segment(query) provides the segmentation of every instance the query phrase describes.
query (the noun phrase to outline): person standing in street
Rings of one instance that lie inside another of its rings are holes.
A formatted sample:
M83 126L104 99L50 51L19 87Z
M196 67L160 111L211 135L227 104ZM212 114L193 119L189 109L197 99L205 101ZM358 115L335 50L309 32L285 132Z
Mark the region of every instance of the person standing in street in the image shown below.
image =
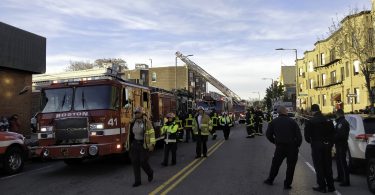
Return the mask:
M302 135L299 127L297 123L293 120L287 116L287 110L284 106L279 106L278 109L279 116L271 122L268 126L266 134L267 139L276 146L269 175L267 179L263 182L269 185L272 185L274 180L278 173L280 167L284 159L287 158L287 166L286 177L284 181L284 189L291 189L295 168L298 158L299 147L301 146L302 142Z
M229 139L230 129L232 125L232 121L231 116L230 118L226 112L223 112L223 113L219 120L220 126L222 127L225 140L228 140Z
M263 117L264 119L263 113L259 107L257 107L255 113L255 129L256 133L255 134L259 136L262 136L263 134L262 127L263 129Z
M336 112L336 122L334 140L336 152L336 156L337 170L338 175L335 179L335 181L341 182L339 186L350 186L349 168L346 160L346 156L348 148L348 139L350 128L348 121L345 119L343 110L339 108Z
M20 132L20 128L21 126L18 119L19 116L16 114L15 114L11 116L9 120L9 128L11 132Z
M194 158L200 158L203 152L203 157L207 157L207 143L208 137L212 128L212 123L209 116L204 112L204 108L200 106L199 108L198 106L198 113L195 118L193 122L193 130L196 137L196 157Z
M187 118L185 120L185 143L188 143L190 140L190 136L192 136L192 140L195 141L195 139L192 128L193 128L193 123L194 117L193 119L192 114L189 114Z
M216 140L217 136L216 132L218 129L218 123L219 119L216 112L214 111L212 112L214 112L211 117L212 124L213 128L211 132L212 136L212 140Z
M318 105L314 103L311 107L311 111L313 116L311 119L306 121L305 128L304 132L306 141L311 144L312 156L314 166L316 173L317 180L318 186L313 188L313 190L324 193L329 192L334 192L335 190L332 168L332 155L331 153L333 145L334 133L334 127L333 122L329 120L324 116L322 114Z
M250 108L248 108L246 114L245 122L246 126L247 136L246 138L253 138L255 137L255 133L254 130L255 126L254 111L252 107Z
M170 113L166 115L167 121L161 129L161 135L162 135L166 136L164 138L165 145L164 143L164 161L162 162L162 166L168 166L169 151L171 151L172 155L172 160L171 164L174 165L176 164L176 160L177 142L177 132L179 128L179 125L175 123L175 117L173 113Z
M129 136L130 146L130 156L132 163L135 178L135 182L132 187L136 187L141 185L141 166L148 176L148 180L150 183L153 179L153 171L150 166L148 162L149 156L149 152L153 151L156 142L155 139L155 133L153 127L151 123L145 115L144 111L142 107L137 107L134 112L134 120L130 124L130 132Z

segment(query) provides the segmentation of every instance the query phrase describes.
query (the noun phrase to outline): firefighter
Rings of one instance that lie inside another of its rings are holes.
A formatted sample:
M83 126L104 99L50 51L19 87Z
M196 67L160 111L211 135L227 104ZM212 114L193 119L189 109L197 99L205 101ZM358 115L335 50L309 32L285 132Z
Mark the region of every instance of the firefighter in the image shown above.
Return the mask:
M209 116L205 113L203 107L199 106L198 109L198 113L195 118L193 122L193 130L196 137L196 157L194 158L200 158L203 152L203 157L207 157L207 143L208 137L212 128L212 121L211 121Z
M253 108L248 108L247 110L246 117L246 121L245 124L246 122L247 137L245 138L254 138L255 134L254 130L255 126L254 116L254 112Z
M178 141L181 142L183 141L183 136L184 132L183 129L182 120L179 119L182 117L176 116L175 119L175 123L178 125L177 136Z
M129 136L130 146L130 155L132 162L133 169L135 178L135 182L132 187L136 187L141 185L141 166L148 176L148 180L150 183L153 179L153 171L148 162L149 152L153 151L156 142L155 139L155 135L153 127L151 123L145 115L144 111L142 107L137 107L134 112L134 120L130 124L130 132Z
M306 141L311 144L312 155L313 163L315 168L318 186L313 188L314 191L318 191L323 193L335 191L332 168L332 151L334 135L334 127L333 122L328 120L325 116L323 116L318 105L314 103L311 107L311 111L313 116L310 120L306 121L304 135Z
M232 125L232 121L231 116L230 118L226 112L223 112L222 115L219 120L220 126L222 127L225 140L228 140L230 132L230 129L233 124Z
M264 119L263 113L259 107L258 106L255 112L255 134L259 136L262 136L263 134L262 130L263 126L263 117Z
M212 140L216 140L217 137L216 130L218 130L218 119L219 119L216 112L211 116L212 126L213 128L211 133L212 135Z
M176 163L177 139L177 132L179 128L178 124L175 121L175 117L173 113L169 113L166 117L168 120L161 129L161 134L164 135L164 143L165 141L164 148L164 161L162 162L162 166L168 166L169 151L171 151L172 155L172 165L175 165Z
M186 136L185 139L185 143L188 143L190 139L191 134L192 136L192 140L195 141L195 138L192 130L193 126L193 122L194 118L193 118L191 113L190 115L189 113L188 118L185 119L185 132Z

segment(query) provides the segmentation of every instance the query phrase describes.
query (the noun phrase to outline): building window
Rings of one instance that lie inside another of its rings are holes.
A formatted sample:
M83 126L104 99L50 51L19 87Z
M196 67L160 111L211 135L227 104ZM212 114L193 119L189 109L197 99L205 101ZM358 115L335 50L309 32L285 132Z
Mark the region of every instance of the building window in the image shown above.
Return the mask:
M326 84L326 74L322 74L322 86L325 86Z
M326 106L327 100L327 95L322 95L322 100L323 106Z
M356 95L355 100L355 102L353 103L358 104L360 103L360 93L359 88L354 88L354 94Z
M358 75L360 70L360 62L357 60L355 60L354 63L354 75Z
M344 82L345 77L344 73L345 75L345 72L344 67L341 67L340 73L341 73L340 77L342 82L343 80Z
M312 61L309 61L309 72L313 72L314 70L314 65Z
M346 91L347 97L346 95L347 99L347 104L350 104L351 102L351 97L349 97L350 91L350 89L347 89Z
M373 45L374 31L374 29L373 28L369 28L368 31L368 43L369 45Z
M349 72L350 68L349 67L349 63L348 60L345 64L346 73L346 77L349 77Z
M325 64L325 54L323 53L320 54L320 58L321 62L320 60L322 66L323 65Z
M331 84L333 84L337 82L336 77L336 71L333 71L330 73L331 77Z
M152 75L152 82L156 82L157 78L157 76L156 72L153 72Z
M313 89L314 87L314 83L313 79L310 79L310 89Z
M196 83L199 83L199 78L196 78Z
M128 79L131 79L131 77L129 73L128 75Z
M336 59L335 52L335 48L334 48L330 50L330 61L332 61Z

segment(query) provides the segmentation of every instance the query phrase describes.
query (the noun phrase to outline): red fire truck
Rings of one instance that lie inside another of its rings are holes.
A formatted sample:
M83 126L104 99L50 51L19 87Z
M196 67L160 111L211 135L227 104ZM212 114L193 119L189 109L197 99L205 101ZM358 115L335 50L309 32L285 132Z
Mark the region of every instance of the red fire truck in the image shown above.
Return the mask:
M133 111L136 107L141 106L145 108L147 114L151 115L150 89L146 87L129 83L123 80L113 77L108 76L106 77L95 77L78 81L66 82L55 82L49 86L42 88L41 93L41 111L38 117L38 132L39 146L34 149L36 155L51 159L62 159L68 164L75 164L79 163L84 159L113 154L125 153L128 149L128 140L129 124L132 118Z

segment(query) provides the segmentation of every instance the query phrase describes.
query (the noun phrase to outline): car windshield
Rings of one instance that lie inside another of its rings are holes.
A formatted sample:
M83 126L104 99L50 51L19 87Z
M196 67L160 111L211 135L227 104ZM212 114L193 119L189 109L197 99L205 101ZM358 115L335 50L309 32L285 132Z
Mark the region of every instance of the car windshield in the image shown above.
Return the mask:
M59 89L52 89L44 90L42 93L42 113L58 112L62 112L71 110L72 104L73 93L73 89L71 88L63 88Z
M81 87L77 87L75 91L74 106L74 110L80 111L81 110L85 110L108 109L116 109L119 105L119 100L116 88L111 86L106 85L102 85L100 86L93 86Z
M364 119L364 125L365 133L368 134L375 134L375 118L366 118L368 119Z

